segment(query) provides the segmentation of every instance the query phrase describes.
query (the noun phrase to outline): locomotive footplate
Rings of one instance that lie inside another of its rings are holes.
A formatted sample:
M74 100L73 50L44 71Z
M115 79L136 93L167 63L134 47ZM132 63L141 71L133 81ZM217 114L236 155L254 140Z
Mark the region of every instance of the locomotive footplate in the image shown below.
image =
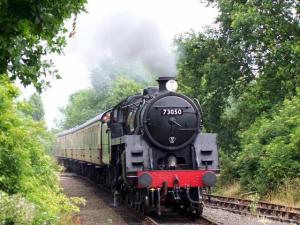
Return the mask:
M137 188L172 188L176 187L180 188L193 187L206 187L213 186L216 182L216 176L214 171L206 170L162 170L164 171L158 170L154 170L150 171L137 171L138 184Z

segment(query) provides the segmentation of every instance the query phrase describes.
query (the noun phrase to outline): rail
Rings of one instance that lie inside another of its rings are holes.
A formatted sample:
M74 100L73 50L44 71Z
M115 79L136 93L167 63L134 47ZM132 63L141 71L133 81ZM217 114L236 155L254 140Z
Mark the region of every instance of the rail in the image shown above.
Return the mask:
M254 201L246 199L227 197L215 195L210 195L204 194L204 200L205 206L215 208L217 208L241 214L252 214L284 222L288 222L296 224L300 224L300 208L293 207L275 204L262 201Z
M162 225L166 224L170 225L175 224L196 225L219 225L216 222L211 220L206 217L202 216L199 218L194 220L190 219L184 218L181 216L168 218L167 220L163 220L165 219L161 217L155 218L148 216L146 216L142 224L145 225ZM179 221L182 220L185 219L185 221Z

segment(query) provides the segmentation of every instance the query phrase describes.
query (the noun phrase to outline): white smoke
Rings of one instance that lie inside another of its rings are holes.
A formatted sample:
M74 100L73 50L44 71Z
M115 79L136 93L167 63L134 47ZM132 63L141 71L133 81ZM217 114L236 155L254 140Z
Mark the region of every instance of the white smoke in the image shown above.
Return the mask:
M96 43L95 50L98 49L102 52L99 53L99 62L108 58L120 60L124 60L125 62L132 61L139 61L152 72L157 75L174 76L176 72L176 58L170 47L170 45L164 38L161 33L157 24L153 21L135 16L123 12L121 13L114 13L102 20L99 24L96 37Z

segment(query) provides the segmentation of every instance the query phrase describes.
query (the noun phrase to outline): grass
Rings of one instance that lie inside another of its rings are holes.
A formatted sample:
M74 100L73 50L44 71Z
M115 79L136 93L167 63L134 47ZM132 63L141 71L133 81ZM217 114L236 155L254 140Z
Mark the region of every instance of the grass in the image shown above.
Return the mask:
M285 205L295 207L299 207L300 209L300 180L296 180L291 183L292 182L285 182L278 191L269 193L269 194L261 198L260 200L273 203L276 204ZM254 192L243 192L239 182L236 181L232 183L224 186L219 185L214 192L214 194L230 197L243 198L253 200L253 198L257 199L257 194Z
M214 194L220 195L228 197L240 197L241 192L241 188L239 183L237 182L233 182L233 183L223 186L218 185L218 186Z
M79 225L81 224L79 215L78 214L70 213L66 213L66 214L62 216L60 221L60 225Z
M300 209L300 180L295 180L293 183L285 182L277 192L275 192L271 193L264 198L264 200L277 204L287 205L290 206L295 207L299 207Z

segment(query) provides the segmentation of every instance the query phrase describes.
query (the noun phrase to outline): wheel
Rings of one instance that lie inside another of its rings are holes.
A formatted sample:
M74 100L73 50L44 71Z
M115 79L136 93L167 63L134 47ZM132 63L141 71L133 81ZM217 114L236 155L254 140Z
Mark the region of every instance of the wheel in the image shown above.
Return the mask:
M203 205L202 203L200 204L196 204L198 205L192 204L191 203L190 211L190 215L194 218L198 218L202 216L203 210Z

